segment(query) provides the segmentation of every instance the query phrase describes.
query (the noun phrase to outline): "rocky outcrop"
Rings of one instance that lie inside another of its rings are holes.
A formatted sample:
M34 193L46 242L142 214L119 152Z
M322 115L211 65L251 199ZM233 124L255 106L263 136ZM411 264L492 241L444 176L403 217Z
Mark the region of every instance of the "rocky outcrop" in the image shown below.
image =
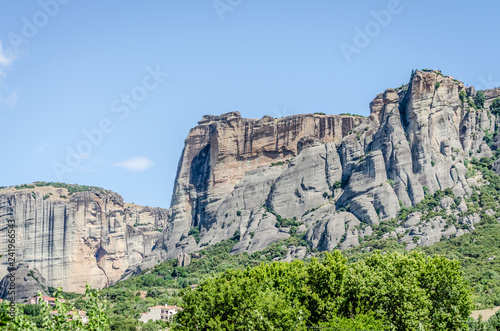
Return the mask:
M312 145L340 142L347 133L366 119L360 117L332 115L297 115L279 119L265 116L261 119L243 119L237 111L219 116L204 116L197 126L190 131L179 164L170 211L170 221L164 234L164 247L169 257L174 257L184 251L191 251L199 247L188 234L191 227L199 227L203 238L199 244L214 243L230 237L238 230L243 237L243 231L256 222L266 224L270 221L274 227L272 217L257 220L258 210L266 201L275 177L287 169L296 166L298 162L290 162L294 157L307 151L311 144L308 139L313 140ZM323 191L329 190L323 177L323 185L314 190L305 182L296 195L300 207L295 208L295 203L288 206L295 212L320 201ZM257 185L260 192L243 194L244 189L239 183L248 183L249 187L255 185L244 176L255 176L253 171L274 164L280 171L261 172L263 183ZM277 196L284 192L275 190L269 204L282 204L283 199ZM286 178L295 175L289 171L275 185L288 186ZM286 235L273 230L277 238L270 240L263 240L264 245ZM308 194L307 198L301 200L300 194ZM241 215L233 216L238 210ZM259 194L255 199L249 196ZM258 200L259 206L253 206ZM255 238L254 242L264 238ZM314 200L308 199L314 196Z
M34 296L38 293L42 293L42 295L48 295L47 290L46 280L37 269L30 269L27 263L18 263L9 275L6 275L0 282L0 298L11 300L13 297L16 302L21 302L29 298Z
M182 253L178 255L177 260L177 266L181 266L184 267L189 266L189 265L191 262L191 257L190 255L185 253Z
M396 217L401 208L417 205L425 195L450 188L458 199L472 194L464 160L470 157L492 156L491 149L484 137L489 132L496 132L499 122L488 110L488 106L500 93L500 89L484 91L486 101L484 109L474 109L468 102L477 95L475 89L437 71L416 71L408 84L398 89L387 89L370 103L371 114L368 118L332 115L298 115L276 120L268 115L259 120L244 119L236 112L215 116L205 116L188 135L179 166L170 213L170 219L163 239L166 256L173 257L238 235L240 240L232 252L255 252L276 241L287 238L295 231L303 233L311 246L322 250L343 249L357 245L363 236L371 235L373 226ZM462 219L463 229L449 226L437 219L418 225L415 217L403 221L393 233L387 233L386 237L394 237L413 245L427 245L453 235L460 235L473 228L473 223ZM193 226L200 230L199 243L188 233ZM466 207L463 198L457 209ZM465 90L466 98L459 94Z
M31 189L7 188L0 190L0 254L2 254L0 276L7 274L8 224L15 224L16 236L16 261L25 263L30 269L37 270L47 281L47 286L56 287L62 286L65 291L84 292L87 281L93 288L101 288L118 281L127 268L139 264L153 249L161 236L161 230L165 227L167 211L162 209L138 206L124 203L121 196L111 191L102 192L95 190L69 195L66 189L45 186Z

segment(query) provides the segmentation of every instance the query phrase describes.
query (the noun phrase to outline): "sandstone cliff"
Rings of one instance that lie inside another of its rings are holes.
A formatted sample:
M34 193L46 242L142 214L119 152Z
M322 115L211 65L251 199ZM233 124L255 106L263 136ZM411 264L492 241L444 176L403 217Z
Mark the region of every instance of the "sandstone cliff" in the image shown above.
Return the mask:
M41 274L47 281L47 286L55 287L62 286L65 291L84 292L86 281L93 287L101 288L118 281L128 267L140 263L146 254L152 251L167 221L167 210L140 206L124 203L122 197L114 192L93 190L69 195L67 188L43 187L17 189L13 187L0 190L0 251L2 255L0 274L2 278L7 272L7 225L9 220L14 220L16 227L16 260Z
M279 175L284 171L285 167L280 165L273 169L268 169L271 164L285 164L298 155L311 138L319 143L338 143L351 130L365 120L361 117L332 115L299 115L278 119L266 115L261 119L243 119L237 111L219 116L204 116L197 126L190 131L180 161L170 211L170 219L164 235L164 247L169 257L174 257L182 251L191 251L199 247L193 237L187 235L192 227L200 227L202 239L199 245L214 243L230 237L238 230L242 231L251 220L256 220L253 214L266 202L271 187ZM269 240L262 238L261 247L281 237L274 225L272 217L265 220L260 229L269 226ZM315 204L313 200L305 199L306 205Z
M343 249L357 245L361 237L372 234L372 227L383 221L393 219L401 208L418 204L425 195L450 188L461 201L462 211L466 208L464 200L471 192L470 184L477 185L474 178L466 178L465 158L492 156L491 148L484 139L485 134L497 132L500 121L487 109L492 101L500 95L500 89L484 90L486 101L483 109L475 109L468 104L476 95L475 89L437 71L418 71L413 74L409 83L397 89L387 89L370 103L371 114L368 118L336 115L299 115L278 119L266 116L259 120L242 119L237 112L216 116L206 116L189 133L179 165L167 227L163 234L163 249L169 259L183 252L190 252L239 234L240 240L232 252L255 252L276 241L289 237L291 231L303 232L311 246L322 250ZM459 221L465 225L459 230L436 218L421 223L416 215L389 236L399 236L411 248L416 244L429 245L445 237L462 234L473 229L478 216L470 215ZM192 234L193 227L199 230L199 242ZM298 229L281 225L283 219Z

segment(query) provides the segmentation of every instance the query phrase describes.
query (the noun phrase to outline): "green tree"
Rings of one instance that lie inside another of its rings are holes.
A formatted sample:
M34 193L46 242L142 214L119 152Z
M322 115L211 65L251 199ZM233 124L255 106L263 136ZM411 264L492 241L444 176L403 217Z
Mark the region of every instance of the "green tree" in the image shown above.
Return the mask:
M491 112L495 115L500 114L500 98L496 98L492 103L490 106L490 108Z
M105 306L97 291L91 289L87 283L85 295L86 300L88 323L84 324L81 319L76 317L72 318L71 314L68 314L74 307L62 299L62 289L58 288L55 294L55 307L51 307L45 301L40 305L39 314L41 317L40 330L60 330L64 331L83 330L101 331L110 330L105 312ZM18 305L16 305L16 313L14 318L8 323L8 328L12 330L39 330L35 324L27 317ZM54 310L58 313L52 314Z
M36 316L40 315L41 310L41 306L40 305L32 304L28 304L23 307L23 312L25 315Z
M304 263L300 261L289 263L276 262L271 264L265 264L244 270L229 270L218 276L207 279L194 290L185 290L183 298L183 311L178 314L176 330L303 330L310 312L301 304L304 294L303 290L304 280L306 276Z
M465 90L461 90L459 93L459 97L462 102L466 102L467 98L467 94Z
M342 298L344 276L347 269L347 261L338 250L332 253L328 253L321 263L314 257L307 267L308 276L306 282L308 291L307 300L307 307L311 313L310 322L314 324L328 321L335 317L337 311L338 303Z
M200 284L196 290L185 290L183 294L183 311L178 314L176 330L302 330L309 327L354 328L387 328L397 330L431 329L436 330L460 330L466 327L472 307L469 285L462 279L458 262L454 262L439 256L431 257L419 252L383 254L376 251L372 256L349 265L339 251L326 254L322 263L313 258L308 265L299 260L291 263L276 262L242 270L229 270L220 275L209 278Z
M344 301L341 306L340 313L344 316L353 316L358 310L362 313L375 312L376 317L385 320L398 330L416 329L420 328L438 330L460 330L465 327L472 308L471 293L468 285L462 278L458 262L449 260L439 256L429 257L422 253L414 252L407 254L396 253L388 254L382 254L377 252L366 259L353 264L346 274L344 285Z
M318 324L318 328L328 330L385 330L388 328L382 320L375 317L373 313L368 314L355 314L352 318L336 316L331 317L327 322L322 322Z
M474 100L477 107L478 108L480 109L484 107L485 98L484 93L482 90L478 90L480 91L477 91L476 96Z
M193 227L195 228L191 228L188 234L188 235L192 235L197 243L200 241L200 231L198 227Z
M87 326L87 330L100 331L109 329L109 326L106 313L105 312L105 303L101 297L99 292L95 290L92 290L89 284L86 284L86 290L85 295L87 299L87 315L89 320Z

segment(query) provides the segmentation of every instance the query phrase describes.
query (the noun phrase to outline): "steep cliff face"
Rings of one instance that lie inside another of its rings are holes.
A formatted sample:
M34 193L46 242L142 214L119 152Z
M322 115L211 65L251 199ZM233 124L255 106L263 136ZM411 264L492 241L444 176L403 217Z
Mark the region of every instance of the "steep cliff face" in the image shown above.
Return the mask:
M330 115L299 115L278 119L266 115L261 119L243 119L237 111L219 116L204 116L197 126L190 131L185 146L179 165L170 212L170 221L165 232L165 247L169 257L173 257L182 251L191 251L198 246L193 237L187 236L191 227L200 227L204 239L200 244L219 241L233 234L242 222L226 220L229 216L233 217L237 210L229 209L233 207L249 212L255 208L255 204L261 206L265 203L269 189L273 183L273 175L280 173L274 169L267 171L258 168L268 168L270 164L284 163L297 156L307 137L321 143L339 142L352 129L365 120L361 117ZM231 197L238 192L238 185L246 182L250 185L256 185L255 190L262 189L258 192L246 192L246 196L253 201L240 206L232 206ZM217 232L223 225L225 230ZM252 176L251 180L245 177ZM265 181L259 184L260 179Z
M47 286L57 287L62 286L66 291L83 292L87 281L93 287L101 288L118 281L128 267L140 263L146 254L151 252L162 233L154 229L164 229L168 210L124 204L120 195L109 191L101 192L95 190L69 195L66 189L45 186L32 189L22 189L8 188L0 190L0 251L3 256L1 260L0 276L7 274L7 236L8 224L15 223L16 235L16 262L22 262L31 269L37 270L47 281ZM67 199L59 196L70 196Z
M242 119L238 113L230 113L219 116L205 116L189 134L179 166L167 228L164 232L163 247L168 257L175 257L181 252L189 252L239 234L240 240L232 252L255 252L276 241L289 237L291 231L303 233L313 247L324 250L343 249L357 245L361 237L372 234L372 227L386 220L394 219L401 208L415 205L428 194L449 188L461 202L462 211L466 208L463 199L471 194L471 185L477 185L474 178L466 178L465 158L492 156L492 150L483 137L498 130L499 121L488 109L492 101L500 95L500 89L484 90L486 101L483 109L475 109L468 104L476 95L476 91L453 78L434 71L416 71L408 84L398 89L389 89L378 95L370 104L371 115L367 118L349 116L299 115L278 119L266 116L259 120ZM442 236L460 235L473 229L478 217L469 215L462 229L457 229L438 219L422 222L413 220L400 225L390 236L399 236L411 248L417 241L412 238L418 235L418 244L428 245L440 240ZM200 231L198 243L190 232L194 227Z

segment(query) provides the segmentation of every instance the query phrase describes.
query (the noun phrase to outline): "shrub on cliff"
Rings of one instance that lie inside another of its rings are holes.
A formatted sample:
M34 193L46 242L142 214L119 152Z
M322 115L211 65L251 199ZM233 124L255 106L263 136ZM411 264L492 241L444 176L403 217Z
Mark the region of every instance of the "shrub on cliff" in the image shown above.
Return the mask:
M500 98L496 98L492 103L490 106L490 109L493 114L496 115L500 114Z
M476 96L474 100L477 107L478 108L480 109L484 107L485 98L484 93L483 91L479 90L478 92L477 90Z

